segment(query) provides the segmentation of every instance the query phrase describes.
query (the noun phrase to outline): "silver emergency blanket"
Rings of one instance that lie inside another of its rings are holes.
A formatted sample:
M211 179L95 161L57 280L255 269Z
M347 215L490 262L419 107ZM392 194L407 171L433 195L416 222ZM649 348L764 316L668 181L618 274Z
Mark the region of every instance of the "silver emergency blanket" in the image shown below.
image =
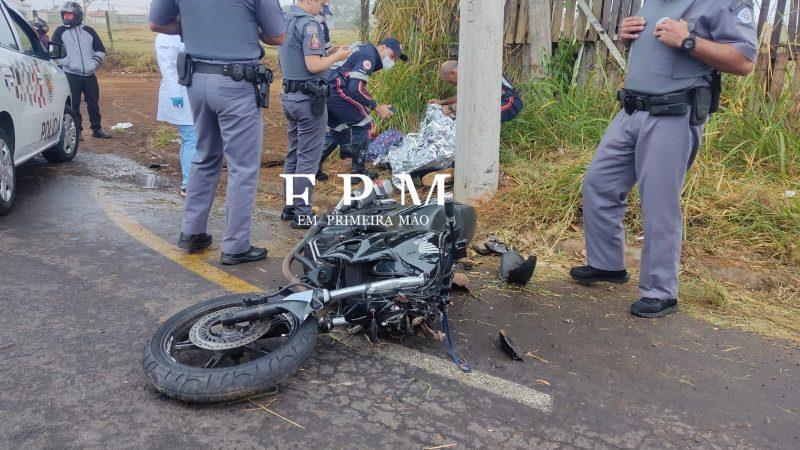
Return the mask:
M420 124L419 132L407 134L400 145L392 147L384 158L379 162L388 163L392 170L393 176L392 183L399 188L400 182L398 175L412 173L422 170L443 169L451 166L454 161L456 144L456 124L454 119L445 115L439 105L428 105L425 117Z

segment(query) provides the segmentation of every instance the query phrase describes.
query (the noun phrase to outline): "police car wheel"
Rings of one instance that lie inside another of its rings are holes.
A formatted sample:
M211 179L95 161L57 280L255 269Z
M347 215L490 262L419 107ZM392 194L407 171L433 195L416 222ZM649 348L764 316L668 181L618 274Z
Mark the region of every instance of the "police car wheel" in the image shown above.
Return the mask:
M0 216L8 214L11 210L14 201L16 190L16 177L12 146L4 130L0 129Z
M77 128L77 124L74 111L69 106L65 106L62 120L62 124L60 138L57 144L41 154L50 162L68 162L75 158L77 153L80 140Z
M318 322L312 315L303 322L288 312L277 313L273 317L237 325L228 333L219 323L222 316L241 307L243 299L249 296L238 294L213 299L192 306L176 314L159 327L144 350L141 362L143 371L158 391L178 400L194 403L216 403L243 399L266 391L297 371L313 353L318 335Z

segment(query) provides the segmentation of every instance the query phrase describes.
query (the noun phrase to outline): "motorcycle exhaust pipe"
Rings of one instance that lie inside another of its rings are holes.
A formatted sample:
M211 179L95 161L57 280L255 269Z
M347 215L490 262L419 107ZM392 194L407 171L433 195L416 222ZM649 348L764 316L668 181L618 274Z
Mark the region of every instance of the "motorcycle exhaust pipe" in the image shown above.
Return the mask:
M422 287L427 283L427 277L423 272L419 276L413 277L406 277L370 283L329 291L325 297L334 300L351 297L359 295L372 295L400 290L405 288Z
M408 288L421 287L427 283L427 276L422 272L418 277L406 277L364 284L346 288L330 291L324 289L316 290L306 299L295 299L292 301L309 301L310 307L307 312L318 309L331 301L361 295L372 295L392 292ZM243 309L221 320L221 324L226 327L230 327L238 323L253 321L272 316L286 308L281 306L282 301L256 306Z

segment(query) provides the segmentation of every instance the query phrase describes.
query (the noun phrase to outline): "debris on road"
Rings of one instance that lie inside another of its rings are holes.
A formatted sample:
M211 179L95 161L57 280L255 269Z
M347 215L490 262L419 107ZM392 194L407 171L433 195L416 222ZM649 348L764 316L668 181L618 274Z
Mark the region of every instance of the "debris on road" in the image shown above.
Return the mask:
M492 253L501 255L506 253L510 251L510 248L504 243L496 239L497 238L490 237L483 244L486 249Z
M510 251L503 254L501 258L499 271L502 280L508 283L522 285L526 285L531 279L535 270L537 261L536 256L531 256L525 259L516 251Z
M513 340L510 338L505 330L501 329L499 333L499 337L501 345L501 347L506 354L510 356L513 360L518 361L523 361L522 357L515 348Z
M249 402L258 407L257 409L260 409L269 413L293 425L302 429L305 429L305 427L275 412L267 407L270 406L278 399L273 399L266 405L256 402L251 399L248 399Z
M530 351L529 351L524 355L530 357L546 364L550 364L550 361L541 357Z
M144 187L146 189L156 189L156 180L157 178L155 174L147 174Z
M129 122L123 122L115 124L110 128L113 130L122 130L127 129L133 127L133 124Z
M469 292L470 290L469 284L470 284L469 278L463 273L458 272L453 275L452 285L453 283L454 288L458 288L460 290Z

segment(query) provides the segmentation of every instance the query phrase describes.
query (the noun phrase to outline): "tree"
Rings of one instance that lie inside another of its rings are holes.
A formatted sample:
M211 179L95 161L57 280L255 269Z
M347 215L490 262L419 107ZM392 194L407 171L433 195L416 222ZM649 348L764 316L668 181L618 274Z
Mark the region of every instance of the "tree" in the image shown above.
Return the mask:
M369 28L370 6L370 0L361 0L360 28L360 38L362 42L367 42L369 38Z

